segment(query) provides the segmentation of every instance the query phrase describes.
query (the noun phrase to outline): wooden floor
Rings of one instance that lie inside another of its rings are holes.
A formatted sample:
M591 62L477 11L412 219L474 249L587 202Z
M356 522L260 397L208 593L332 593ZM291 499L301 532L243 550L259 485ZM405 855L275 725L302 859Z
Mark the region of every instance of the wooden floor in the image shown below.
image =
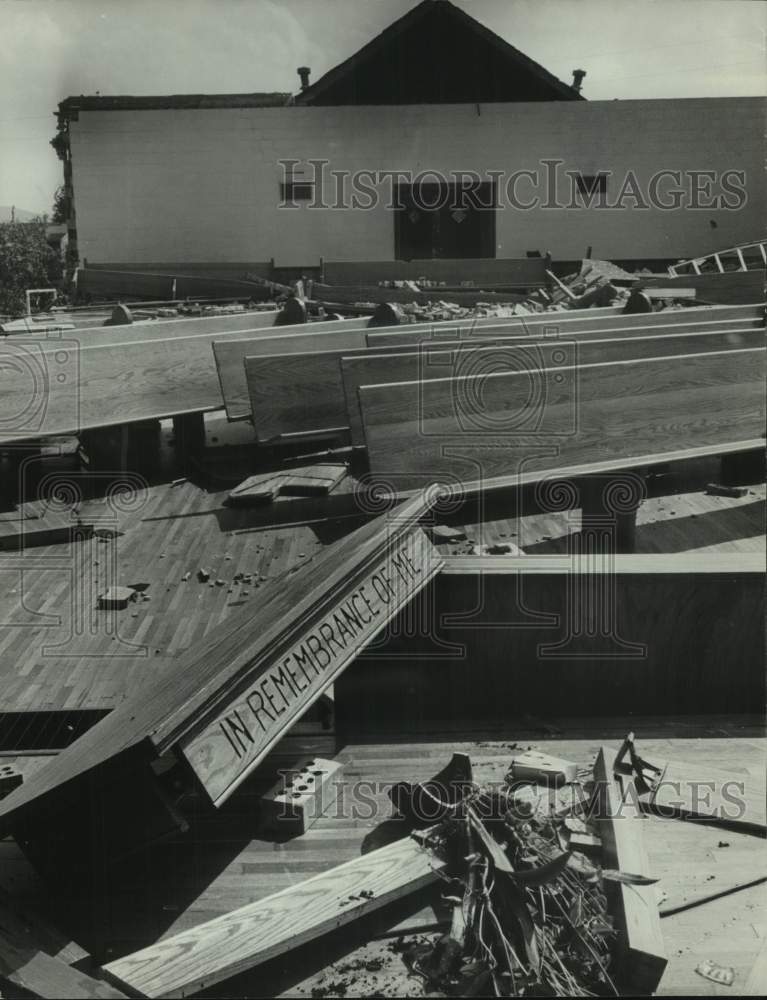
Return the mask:
M252 792L246 785L217 819L198 822L184 839L158 849L135 869L122 872L109 884L109 908L98 908L88 900L48 894L14 843L0 842L0 885L24 906L44 906L46 915L100 961L115 958L147 943L201 923L379 846L398 832L385 790L393 781L425 779L437 772L455 750L470 753L478 781L502 779L513 747L537 747L588 766L602 742L617 746L625 732L634 728L640 750L647 759L681 759L724 770L744 780L764 782L766 739L757 720L718 716L710 718L577 720L531 720L489 740L458 733L450 741L344 746L339 756L345 765L340 803L330 808L306 835L283 843L255 838ZM424 995L420 980L409 978L400 952L413 930L442 916L438 890L289 954L207 994L222 996L371 996ZM728 991L696 975L695 968L704 958L735 969L735 991L740 991L767 936L765 885L728 895L661 920L669 959L660 995L726 995ZM689 821L648 817L644 822L651 874L659 878L661 912L728 890L767 874L763 838ZM557 735L542 740L543 727Z
M31 712L111 708L139 684L246 602L256 607L266 588L308 562L317 552L352 530L360 522L349 515L329 520L320 503L313 518L314 502L286 500L266 509L234 509L223 506L229 490L242 476L222 459L217 482L205 490L188 481L151 486L114 501L85 501L78 506L79 518L94 525L95 535L85 540L0 553L0 712ZM750 486L745 497L735 499L705 494L705 483L719 477L716 461L701 464L694 481L673 480L666 495L649 497L638 514L637 545L638 553L765 553L765 485ZM531 556L565 551L569 535L581 527L580 510L516 517L504 499L486 511L480 523L463 525L468 541L439 544L443 554L470 553L476 544L513 541ZM120 611L96 610L98 596L114 585L145 585L142 598ZM270 521L275 506L280 508L282 525ZM196 579L199 568L210 572L208 583ZM50 515L65 521L63 509L50 508ZM351 476L338 492L347 495L353 485ZM251 575L235 583L236 574Z

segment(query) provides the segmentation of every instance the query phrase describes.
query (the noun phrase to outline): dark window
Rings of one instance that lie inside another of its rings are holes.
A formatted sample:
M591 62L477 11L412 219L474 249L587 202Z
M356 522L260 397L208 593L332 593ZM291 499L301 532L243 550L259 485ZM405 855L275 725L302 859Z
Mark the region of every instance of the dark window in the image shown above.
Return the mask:
M597 195L606 195L608 175L605 173L601 173L594 175L579 174L575 174L576 186L578 191L582 196Z
M290 181L281 184L282 202L288 202L309 201L313 199L314 195L314 182Z

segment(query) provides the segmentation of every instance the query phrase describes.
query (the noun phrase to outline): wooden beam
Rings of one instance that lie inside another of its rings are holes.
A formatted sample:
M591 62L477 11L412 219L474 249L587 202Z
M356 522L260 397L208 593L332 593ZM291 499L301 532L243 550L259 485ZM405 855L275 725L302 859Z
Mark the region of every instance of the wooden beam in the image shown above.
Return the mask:
M612 883L609 887L614 901L611 911L616 918L618 933L619 965L618 970L619 982L630 988L632 995L648 995L654 993L661 980L667 962L658 909L655 885L631 885ZM634 783L629 781L625 790L613 773L616 751L608 747L601 747L594 766L595 793L599 796L600 808L598 830L603 846L603 867L634 875L648 875L647 859L643 838L643 823L631 793Z
M186 931L104 966L103 971L111 981L136 995L147 997L187 996L246 971L317 938L435 882L445 865L414 840L407 838L367 854L233 912Z
M589 332L563 338L553 344L525 337L513 338L479 347L461 342L462 356L458 358L450 344L448 350L424 346L421 350L408 352L395 348L386 353L380 353L374 349L341 359L341 375L347 419L353 446L363 446L365 442L358 393L361 386L439 378L451 374L522 369L527 345L539 345L529 359L538 365L555 351L566 350L578 365L624 359L669 356L685 353L703 353L738 347L760 346L764 339L763 328L753 325L724 331L683 326L661 331L654 326L646 330L636 328L618 337ZM332 405L333 382L329 377L324 393L325 405ZM334 418L338 422L339 412L334 409Z
M657 462L701 448L726 450L732 443L759 440L764 428L764 348L559 368L553 367L539 371L361 387L359 393L371 471L385 481L396 482L399 490L415 489L442 478L467 482L505 477L511 483L522 476L534 478L571 468L592 469L630 467L650 455Z

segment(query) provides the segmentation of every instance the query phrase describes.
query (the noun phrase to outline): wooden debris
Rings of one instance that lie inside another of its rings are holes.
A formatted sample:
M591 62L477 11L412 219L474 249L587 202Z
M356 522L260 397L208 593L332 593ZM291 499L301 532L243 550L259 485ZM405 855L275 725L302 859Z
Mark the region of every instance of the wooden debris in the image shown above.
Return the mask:
M259 901L181 933L104 966L103 971L111 981L134 994L149 997L185 996L216 984L336 929L436 881L445 864L412 838L406 838L337 867Z
M652 885L628 885L619 882L610 884L619 926L620 968L621 980L631 988L632 993L651 994L655 992L667 964L655 892ZM601 747L593 769L600 809L598 828L603 845L603 867L626 873L646 875L647 867L642 824L636 801L633 780L613 776L616 751L608 747Z
M280 495L291 496L321 496L329 494L346 476L348 472L348 464L331 463L298 468L283 476L279 488Z
M283 476L279 472L250 476L231 491L227 499L228 504L234 506L243 506L262 505L270 502L278 495Z
M304 834L313 824L337 799L343 765L340 761L309 757L281 774L279 781L262 798L260 804L260 828L263 832L280 833L298 836Z
M529 781L542 784L565 784L575 781L578 769L577 764L536 750L530 750L513 758L509 774L509 781Z

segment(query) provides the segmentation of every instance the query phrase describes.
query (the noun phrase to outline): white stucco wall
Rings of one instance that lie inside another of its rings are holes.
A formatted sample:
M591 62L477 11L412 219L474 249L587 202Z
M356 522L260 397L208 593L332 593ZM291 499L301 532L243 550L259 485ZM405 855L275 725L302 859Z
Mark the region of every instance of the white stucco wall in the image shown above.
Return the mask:
M497 213L496 257L517 257L532 249L549 250L559 259L581 257L589 244L597 258L676 257L699 255L761 236L767 216L764 167L765 103L758 98L385 107L342 107L82 112L70 128L79 251L90 263L274 261L279 265L313 265L324 259L393 259L394 225L391 211L383 206L373 210L280 210L281 159L328 159L330 170L500 170L537 170L544 159L563 159L564 167L587 174L612 171L607 194L614 200L627 171L632 170L644 188L658 169L680 170L745 171L748 202L737 211L707 208L698 210L542 209L523 211L501 205ZM527 200L533 188L523 179L516 193Z

